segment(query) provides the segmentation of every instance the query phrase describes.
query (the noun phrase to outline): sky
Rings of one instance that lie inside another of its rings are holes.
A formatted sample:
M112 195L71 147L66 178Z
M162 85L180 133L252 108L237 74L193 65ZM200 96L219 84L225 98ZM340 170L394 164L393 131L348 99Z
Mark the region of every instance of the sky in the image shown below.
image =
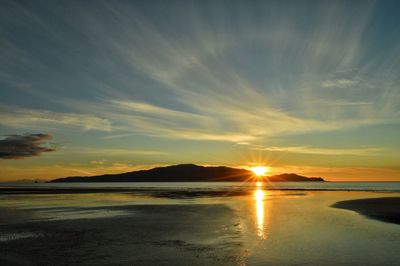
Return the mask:
M0 4L0 182L21 179L51 179L65 176L116 173L182 163L244 167L255 165L268 165L272 174L293 172L310 176L321 176L330 181L400 181L400 22L398 1L103 1L18 1L2 0Z

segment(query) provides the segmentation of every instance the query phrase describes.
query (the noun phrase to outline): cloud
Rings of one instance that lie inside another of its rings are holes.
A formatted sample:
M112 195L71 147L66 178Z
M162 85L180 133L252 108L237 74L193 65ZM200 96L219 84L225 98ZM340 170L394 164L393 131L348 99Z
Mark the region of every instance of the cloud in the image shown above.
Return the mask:
M99 165L103 165L107 163L107 161L105 160L94 160L89 162L92 164Z
M101 155L114 156L119 156L140 155L147 155L151 156L158 155L167 155L168 153L166 152L154 150L144 150L126 149L100 148L78 147L64 147L62 152L68 152L69 154L74 153L75 153L100 156ZM92 161L98 163L101 161Z
M40 127L47 125L59 125L76 126L81 127L85 130L90 130L111 131L111 123L109 120L95 116L86 114L66 113L54 112L46 110L39 110L22 108L14 106L0 104L0 124L11 127L22 128Z
M332 0L307 7L302 4L289 5L277 3L261 4L256 8L252 5L189 4L154 7L155 12L148 13L147 7L133 3L101 3L91 6L70 4L71 12L59 13L59 9L50 5L45 9L53 11L68 29L61 30L34 9L22 6L20 12L31 14L21 22L17 16L7 17L11 24L23 25L15 28L29 32L43 32L43 38L31 39L36 45L50 43L45 50L51 58L57 58L53 69L44 65L37 73L40 78L46 77L50 88L45 89L39 84L31 85L35 96L46 94L50 100L75 111L72 113L60 113L36 110L7 111L0 119L0 123L17 127L46 124L79 126L86 130L114 131L108 139L140 134L157 137L238 142L249 142L273 136L335 130L385 122L391 119L398 122L399 106L398 86L394 83L398 76L398 52L391 46L379 55L365 40L366 33L374 35L369 26L374 17L374 2L349 5ZM76 77L76 87L68 88L69 82L63 83L48 73L59 70L60 62L65 77ZM9 43L26 55L35 54L24 45ZM353 86L358 90L333 90L320 88L338 87L343 88ZM53 93L71 90L67 99ZM13 68L4 67L11 79L22 75L7 72ZM77 51L87 52L89 60L84 59ZM69 32L77 32L86 38L78 38ZM361 77L368 77L365 82L374 86L365 86ZM343 73L344 69L358 69L350 73ZM78 88L86 88L82 95ZM370 80L388 80L381 83Z
M21 159L34 156L38 156L45 152L50 152L55 151L55 149L47 146L45 142L53 137L51 134L27 134L23 135L9 135L5 138L0 140L0 159Z
M262 147L252 148L255 150L259 150L275 152L284 152L295 153L306 154L327 155L348 155L361 156L378 155L384 150L381 148L336 148L338 149L332 148L319 148L304 146L293 146L289 147Z
M338 100L336 101L331 101L332 106L333 105L344 106L369 106L375 104L372 102L359 102L343 101Z
M192 96L187 96L185 100L191 102L191 112L185 111L179 111L172 109L158 106L153 104L135 101L112 101L108 108L112 111L104 116L111 116L117 121L124 124L126 130L133 129L143 134L162 137L220 141L241 142L251 141L261 137L282 134L287 134L293 132L306 132L310 130L321 130L332 129L335 125L329 125L310 119L299 118L291 115L284 112L260 105L256 101L251 107L237 100L208 98L206 95L194 95ZM196 98L197 100L188 98L190 97ZM257 108L253 107L258 104Z
M359 83L359 81L358 80L340 79L336 79L334 80L325 80L321 82L321 87L326 88L330 88L334 87L341 88L346 88Z
M85 22L81 29L94 40L103 39L99 47L99 60L106 61L113 74L110 79L118 75L119 79L106 82L96 79L108 101L91 103L63 102L85 112L93 111L114 122L125 134L114 135L109 138L125 137L131 133L157 137L240 142L248 142L264 138L309 132L339 130L346 128L372 124L393 116L393 112L376 112L382 103L378 98L377 90L367 88L343 95L335 94L330 90L321 90L321 87L350 87L359 83L358 77L333 76L332 73L352 68L364 54L362 38L372 17L373 3L357 6L360 11L355 19L348 11L346 6L338 2L322 4L318 8L318 16L304 9L297 14L291 14L285 5L274 5L260 6L272 11L268 17L255 19L254 10L240 6L240 17L235 17L233 25L225 25L232 13L223 9L215 9L211 19L203 17L195 5L181 13L174 11L175 17L166 23L158 23L157 18L144 16L130 5L106 5L113 18L113 31L109 32L102 15L103 9L95 13L85 11ZM298 28L297 18L310 16L319 21L306 29ZM143 87L141 81L120 73L133 73L152 82ZM171 28L175 28L173 35L165 34ZM182 14L190 14L190 19L181 17ZM313 98L323 99L312 103ZM125 67L118 72L119 65ZM111 88L112 83L119 84Z

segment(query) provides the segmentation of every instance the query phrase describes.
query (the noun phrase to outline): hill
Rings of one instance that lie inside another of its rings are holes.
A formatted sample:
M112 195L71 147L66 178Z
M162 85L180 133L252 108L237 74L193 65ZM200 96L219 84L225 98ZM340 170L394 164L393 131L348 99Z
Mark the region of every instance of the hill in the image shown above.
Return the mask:
M285 174L281 174L268 177L269 181L274 182L294 182L313 181L325 181L323 178L319 177L307 177L299 175L292 173L283 173Z
M159 167L148 170L143 170L117 174L110 174L94 176L79 176L60 178L50 181L51 182L204 182L227 181L237 181L242 182L254 178L254 173L248 170L226 167L225 166L209 167L200 166L192 164L181 164L164 167ZM268 177L271 181L325 181L321 178L309 178L293 174L283 174L274 176Z

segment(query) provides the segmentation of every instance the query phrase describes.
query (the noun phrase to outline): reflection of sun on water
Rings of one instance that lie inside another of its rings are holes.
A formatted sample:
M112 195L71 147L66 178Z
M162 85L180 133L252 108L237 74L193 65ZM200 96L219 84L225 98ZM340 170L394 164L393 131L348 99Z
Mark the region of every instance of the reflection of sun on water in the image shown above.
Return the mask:
M257 228L257 234L260 238L265 239L264 224L264 202L265 192L260 188L262 184L260 183L262 182L257 182L257 189L254 193L256 208Z

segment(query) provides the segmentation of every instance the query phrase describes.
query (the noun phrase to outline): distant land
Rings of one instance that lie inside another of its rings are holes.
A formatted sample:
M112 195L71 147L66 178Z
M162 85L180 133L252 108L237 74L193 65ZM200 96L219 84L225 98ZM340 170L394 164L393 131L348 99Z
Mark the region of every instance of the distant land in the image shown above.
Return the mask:
M223 166L211 167L200 166L192 164L182 164L164 167L159 167L148 170L143 170L117 174L109 174L94 176L75 176L55 179L49 182L213 182L236 181L242 182L251 180L255 178L254 173L248 170L228 167ZM324 181L321 177L308 177L302 176L292 173L288 174L283 174L266 177L269 181L278 182L320 181Z

